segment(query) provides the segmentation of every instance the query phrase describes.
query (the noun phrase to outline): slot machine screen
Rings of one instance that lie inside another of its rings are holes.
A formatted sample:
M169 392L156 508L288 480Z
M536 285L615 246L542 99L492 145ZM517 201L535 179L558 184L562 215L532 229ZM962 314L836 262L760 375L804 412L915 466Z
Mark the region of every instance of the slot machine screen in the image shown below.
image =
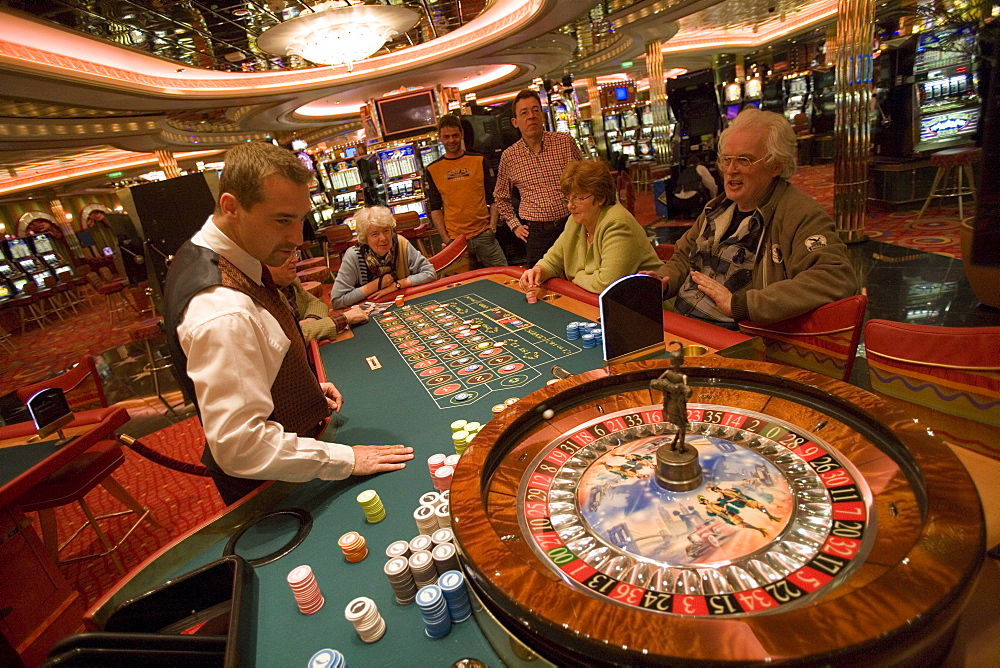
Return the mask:
M29 257L33 254L24 239L12 239L8 241L8 248L12 259L16 259Z
M13 284L15 291L19 294L24 292L24 288L27 283L31 280L26 277L18 278L13 280Z
M726 110L726 118L731 120L736 118L741 108L739 104L728 106Z
M50 266L60 264L59 260L54 252L46 252L41 256L43 261Z
M348 158L352 158L357 157L357 147L353 146L345 147L344 153L344 157Z
M760 108L761 104L762 103L758 100L754 101L752 101L745 104L743 108L749 107Z
M8 285L4 283L0 283L0 300L5 300L11 297L11 291Z
M5 277L9 278L15 275L15 270L8 262L4 262L0 261L0 273Z
M27 272L30 273L38 270L39 268L34 258L26 258L18 260L18 263L26 273Z
M45 252L51 252L54 250L52 242L48 235L42 234L33 237L33 243L36 255Z
M45 279L48 277L52 277L53 275L51 271L45 270L32 274L31 277L39 288L43 288L47 286L45 286Z

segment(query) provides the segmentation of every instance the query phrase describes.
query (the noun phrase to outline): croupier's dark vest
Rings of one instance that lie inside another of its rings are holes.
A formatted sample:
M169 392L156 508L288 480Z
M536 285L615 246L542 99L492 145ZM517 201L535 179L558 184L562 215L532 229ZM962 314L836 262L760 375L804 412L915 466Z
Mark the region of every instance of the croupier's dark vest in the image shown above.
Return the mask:
M271 280L269 272L264 271L262 277L265 286L258 285L229 261L210 250L187 241L181 246L171 263L164 292L164 314L168 347L186 398L196 404L193 384L186 372L187 362L177 336L177 327L190 300L201 291L219 285L245 293L275 318L290 341L289 348L270 390L274 408L268 418L282 425L286 431L302 436L313 436L319 423L330 415L330 411L308 358L303 337L296 318ZM212 472L218 484L220 476L231 478L233 482L250 483L248 491L264 481L233 478L223 473L213 457L206 443L202 461Z

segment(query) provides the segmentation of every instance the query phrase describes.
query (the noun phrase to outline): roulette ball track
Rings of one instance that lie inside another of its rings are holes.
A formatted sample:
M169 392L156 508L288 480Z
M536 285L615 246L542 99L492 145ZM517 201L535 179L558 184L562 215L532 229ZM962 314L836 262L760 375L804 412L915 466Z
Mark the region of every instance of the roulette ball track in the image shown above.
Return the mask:
M694 491L676 493L657 484L654 451L678 431L662 418L662 395L649 386L670 364L665 360L631 363L576 375L530 394L484 427L458 464L450 490L453 527L470 583L483 603L508 631L544 658L560 665L744 665L763 664L838 665L933 664L947 653L955 624L984 558L983 510L971 478L949 449L912 418L857 387L797 369L758 362L705 357L690 359L682 369L693 392L687 404L688 446L696 448L704 479Z

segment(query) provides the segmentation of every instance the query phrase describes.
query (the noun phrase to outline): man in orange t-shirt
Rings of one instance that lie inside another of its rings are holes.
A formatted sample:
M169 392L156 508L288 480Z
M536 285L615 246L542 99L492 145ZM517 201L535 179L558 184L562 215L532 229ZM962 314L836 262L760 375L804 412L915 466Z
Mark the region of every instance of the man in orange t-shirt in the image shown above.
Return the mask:
M425 180L431 218L445 245L462 233L466 236L473 268L507 266L507 260L495 236L496 219L491 213L494 179L483 156L465 152L462 147L463 133L460 119L453 115L444 115L438 123L438 137L445 149L444 155L426 167Z

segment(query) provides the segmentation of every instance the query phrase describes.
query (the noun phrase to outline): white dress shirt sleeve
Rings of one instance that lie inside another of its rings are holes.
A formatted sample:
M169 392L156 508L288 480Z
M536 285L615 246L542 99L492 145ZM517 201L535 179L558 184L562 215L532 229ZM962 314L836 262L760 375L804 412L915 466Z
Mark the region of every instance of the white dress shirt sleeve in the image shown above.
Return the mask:
M301 482L317 478L328 480L344 479L354 471L354 453L349 446L302 437L286 432L280 424L267 419L273 410L270 389L290 343L275 319L243 293L220 286L201 292L191 299L177 330L181 346L188 359L187 373L194 385L203 426L208 444L218 465L228 474L244 478Z

